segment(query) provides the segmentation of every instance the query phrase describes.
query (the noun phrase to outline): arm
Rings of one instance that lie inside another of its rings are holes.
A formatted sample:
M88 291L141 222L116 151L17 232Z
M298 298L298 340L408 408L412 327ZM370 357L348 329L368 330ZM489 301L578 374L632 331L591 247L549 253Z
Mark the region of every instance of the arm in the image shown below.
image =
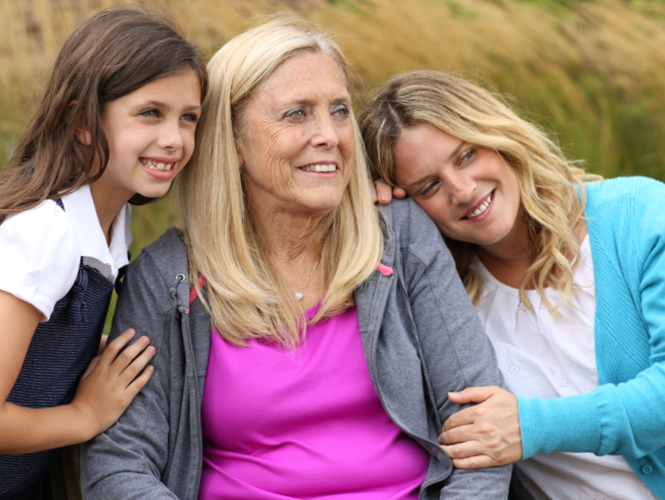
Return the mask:
M42 314L31 305L5 292L0 292L0 324L6 325L0 332L0 342L3 346L0 357L0 454L23 454L80 443L92 438L112 425L150 376L151 370L146 370L136 378L152 356L150 348L141 353L147 345L147 338L116 358L118 351L134 336L132 331L127 332L105 351L88 375L80 383L72 404L39 409L21 407L6 401L23 363L30 341Z
M502 380L496 362L494 351L477 315L458 277L454 262L433 222L413 202L409 202L410 218L402 221L400 230L408 236L399 238L409 246L403 249L405 283L425 359L425 363L441 423L461 407L448 398L448 393L473 386L500 384ZM445 498L506 498L511 467L495 467L477 471L453 470L444 487Z
M3 253L0 269L0 342L3 347L0 351L0 454L23 454L82 442L111 426L149 376L149 371L132 381L152 356L148 350L132 363L132 359L140 353L136 348L116 359L117 352L127 341L128 334L108 351L80 384L72 404L42 409L26 408L7 402L9 396L21 370L33 336L41 319L48 318L55 304L71 287L78 271L80 256L73 231L63 211L53 202L46 202L37 208L12 216L0 224L0 243ZM43 248L52 248L58 251L44 252Z
M603 384L589 394L549 399L513 397L506 393L490 393L481 389L468 390L460 396L461 400L486 401L477 407L475 413L466 409L446 421L440 440L444 444L461 443L445 449L458 458L459 466L470 467L473 461L483 464L490 462L505 463L552 451L585 452L642 457L665 446L665 417L662 410L665 404L665 252L665 217L660 203L652 203L665 197L665 185L653 182L640 186L638 196L624 195L612 200L612 205L627 213L629 217L612 217L612 222L599 224L606 237L594 247L594 267L602 267L596 286L597 307L596 320L596 354L604 358L613 357L614 369L624 370L623 380ZM588 215L591 220L609 217L602 205ZM515 445L518 431L524 441L523 447ZM637 179L622 182L644 183Z
M139 333L148 334L157 351L153 364L155 368L154 376L114 426L106 432L82 446L81 481L84 498L113 500L177 498L160 480L167 464L170 439L169 399L171 378L178 376L170 368L170 352L166 339L169 318L173 316L169 308L171 303L168 288L158 270L148 255L143 252L129 268L118 301L109 342L131 323ZM189 467L189 463L180 466Z

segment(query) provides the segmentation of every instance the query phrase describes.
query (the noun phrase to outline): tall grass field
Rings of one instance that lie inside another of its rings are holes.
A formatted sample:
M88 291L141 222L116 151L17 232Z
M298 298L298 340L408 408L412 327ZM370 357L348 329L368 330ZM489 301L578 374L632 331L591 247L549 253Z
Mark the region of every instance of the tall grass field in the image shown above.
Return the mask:
M357 106L392 73L416 69L433 69L457 72L505 98L525 117L551 132L571 159L584 159L587 170L609 177L624 175L645 175L665 181L665 2L659 0L330 0L164 0L160 2L135 1L176 20L182 31L197 45L206 60L229 39L256 23L255 17L283 11L313 21L332 33L356 70L351 85ZM121 3L113 0L0 0L0 166L5 164L42 91L42 86L61 43L78 23L100 9ZM149 206L136 208L133 217L133 256L176 220L169 198Z

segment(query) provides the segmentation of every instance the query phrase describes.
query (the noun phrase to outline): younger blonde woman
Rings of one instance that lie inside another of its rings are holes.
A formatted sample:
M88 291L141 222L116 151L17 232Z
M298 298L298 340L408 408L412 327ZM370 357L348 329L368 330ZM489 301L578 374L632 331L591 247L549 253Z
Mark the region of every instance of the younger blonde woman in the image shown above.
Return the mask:
M457 403L481 403L448 419L439 440L458 468L478 468L519 461L514 470L529 494L536 498L579 499L613 498L628 499L665 498L665 209L665 185L650 179L628 178L602 181L565 160L554 143L535 126L523 120L488 92L451 74L420 70L393 78L366 104L359 120L375 178L380 179L379 198L390 198L392 185L396 197L411 196L435 222L454 256L458 271L492 341L510 392L497 388L470 388L449 397Z

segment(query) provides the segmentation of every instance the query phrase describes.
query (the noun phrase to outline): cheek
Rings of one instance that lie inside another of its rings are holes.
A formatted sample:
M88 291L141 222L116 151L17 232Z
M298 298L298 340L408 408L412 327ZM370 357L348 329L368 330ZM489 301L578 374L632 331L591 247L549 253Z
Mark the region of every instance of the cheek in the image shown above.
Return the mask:
M184 136L184 155L188 161L190 159L194 151L195 147L195 131L188 131Z

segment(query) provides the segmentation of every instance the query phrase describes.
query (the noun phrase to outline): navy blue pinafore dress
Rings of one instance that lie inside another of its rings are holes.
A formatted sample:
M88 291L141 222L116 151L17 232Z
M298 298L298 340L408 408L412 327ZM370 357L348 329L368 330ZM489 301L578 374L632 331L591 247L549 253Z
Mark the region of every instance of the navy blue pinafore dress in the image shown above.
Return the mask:
M79 381L92 359L97 353L114 284L93 267L85 265L81 261L75 282L68 294L56 303L49 321L40 323L34 334L18 377L6 401L25 407L40 408L69 404L73 399ZM60 453L60 449L56 449L21 455L0 455L0 500L46 500L50 498L50 486L42 480L52 464ZM55 201L64 211L64 206L60 200Z

